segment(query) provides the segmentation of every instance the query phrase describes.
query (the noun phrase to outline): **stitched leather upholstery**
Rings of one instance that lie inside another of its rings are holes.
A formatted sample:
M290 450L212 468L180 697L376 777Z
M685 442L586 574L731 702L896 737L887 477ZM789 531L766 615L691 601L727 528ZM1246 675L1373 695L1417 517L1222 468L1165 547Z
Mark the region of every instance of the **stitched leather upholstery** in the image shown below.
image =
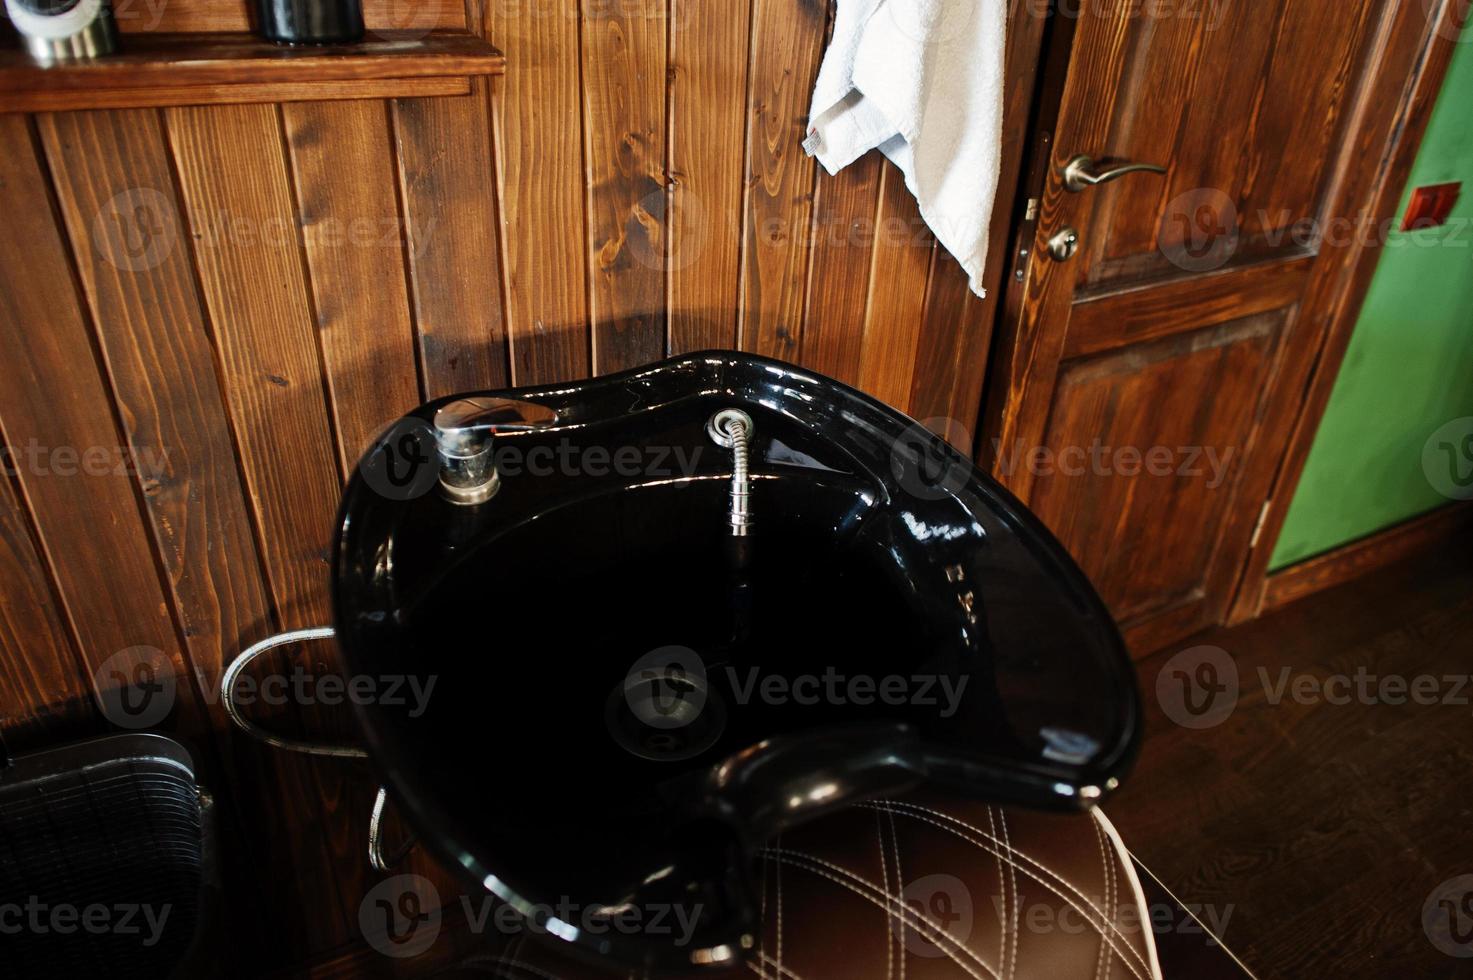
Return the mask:
M770 843L761 870L763 934L754 956L726 976L755 975L772 980L842 978L1020 980L1160 980L1156 953L1140 887L1117 835L1102 814L1046 814L916 793L899 799L864 802L803 826ZM497 938L467 966L509 980L580 980L613 975L568 959L547 940L521 935Z

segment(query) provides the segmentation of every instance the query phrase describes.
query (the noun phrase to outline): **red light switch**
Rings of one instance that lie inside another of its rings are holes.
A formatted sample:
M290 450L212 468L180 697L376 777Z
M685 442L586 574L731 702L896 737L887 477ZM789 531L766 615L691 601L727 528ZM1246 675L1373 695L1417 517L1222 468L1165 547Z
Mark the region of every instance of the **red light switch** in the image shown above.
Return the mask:
M1461 182L1455 182L1421 187L1414 190L1402 226L1403 231L1419 230L1441 226L1446 222L1460 196Z

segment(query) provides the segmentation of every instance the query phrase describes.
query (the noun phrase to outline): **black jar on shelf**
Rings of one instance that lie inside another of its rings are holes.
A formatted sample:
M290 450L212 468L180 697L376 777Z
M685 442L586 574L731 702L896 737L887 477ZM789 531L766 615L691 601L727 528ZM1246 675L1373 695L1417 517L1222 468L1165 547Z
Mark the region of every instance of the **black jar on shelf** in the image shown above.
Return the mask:
M361 41L364 33L364 24L360 0L257 0L260 32L266 39L282 44L325 44Z

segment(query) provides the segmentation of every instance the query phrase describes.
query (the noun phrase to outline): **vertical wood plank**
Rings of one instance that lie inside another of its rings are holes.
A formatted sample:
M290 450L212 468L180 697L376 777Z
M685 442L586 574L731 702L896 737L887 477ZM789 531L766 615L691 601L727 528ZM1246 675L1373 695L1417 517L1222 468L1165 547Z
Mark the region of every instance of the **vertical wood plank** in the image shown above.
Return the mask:
M287 628L318 624L328 620L327 547L340 488L307 283L299 246L276 107L267 104L167 109L168 131L193 238L196 263L219 350L227 403L235 423L248 487L261 524L267 568Z
M908 412L921 421L935 420L932 428L966 456L973 453L981 395L981 381L986 366L991 337L993 296L984 301L969 290L967 274L949 253L938 247L930 274L919 331Z
M128 447L139 459L167 458L167 468L145 475L144 499L153 535L201 687L214 696L226 659L271 631L271 615L200 300L195 285L162 130L154 110L43 115L37 119L84 292L98 326L98 342L125 427ZM274 897L264 917L295 951L347 939L334 882L335 873L312 807L318 796L314 776L302 759L264 749L232 732L221 704L212 701L212 723L229 736L238 784L230 795L240 809L250 852L262 865ZM261 787L291 786L290 794L262 794Z
M432 398L460 392L505 387L509 382L506 320L502 306L502 271L497 239L495 175L486 81L476 79L467 97L394 100L393 109L403 203L408 236L415 316L426 395Z
M34 542L29 519L10 480L24 462L24 453L7 446L5 473L0 475L0 727L11 750L19 750L53 741L99 733L102 723L54 600L46 568Z
M669 353L674 355L707 349L735 347L739 291L739 247L741 239L746 99L752 0L670 0L669 101L668 289Z
M390 423L420 402L406 279L404 229L397 203L396 177L386 109L380 101L291 102L282 106L300 222L308 261L316 321L344 473L353 466L373 439Z
M500 184L513 384L524 385L587 377L590 365L584 250L569 243L583 243L585 224L579 79L579 0L525 0L520 3L493 3L487 17L487 32L516 66L494 86L499 132L497 151L501 172Z
M742 249L742 295L739 336L742 349L791 360L799 350L808 264L807 236L813 199L815 162L801 147L826 29L827 5L821 0L754 0L748 99L747 168Z
M68 622L93 685L110 683L97 672L115 656L124 656L123 671L148 659L122 653L142 646L160 651L174 673L176 694L172 717L178 731L204 732L192 669L186 663L160 582L130 471L135 465L116 427L110 395L99 371L65 246L55 224L46 179L26 116L0 115L0 213L7 215L7 233L0 236L0 328L8 339L6 356L0 359L0 416L6 446L38 450L36 457L18 468L19 485L34 519L41 546L53 569ZM165 464L157 459L142 461L141 468L150 471Z
M938 249L898 168L887 162L883 167L860 370L859 388L902 411L908 411L918 352L927 284L934 252Z
M833 177L820 169L812 232L813 253L801 350L803 365L851 385L858 385L878 211L881 169L885 159L877 152L870 152Z
M167 109L167 130L192 235L196 266L218 349L227 407L232 419L251 502L259 527L267 577L283 628L330 624L328 554L340 483L300 242L296 233L281 123L274 105L245 105ZM371 784L362 770L337 760L314 761L321 809L343 896L364 895L366 834L363 817L372 803ZM320 643L301 659L318 677L336 669ZM319 723L328 722L324 712L310 712Z
M666 126L667 0L583 0L582 55L583 101L588 227L589 298L594 373L610 373L660 359L666 347L666 179L665 172Z

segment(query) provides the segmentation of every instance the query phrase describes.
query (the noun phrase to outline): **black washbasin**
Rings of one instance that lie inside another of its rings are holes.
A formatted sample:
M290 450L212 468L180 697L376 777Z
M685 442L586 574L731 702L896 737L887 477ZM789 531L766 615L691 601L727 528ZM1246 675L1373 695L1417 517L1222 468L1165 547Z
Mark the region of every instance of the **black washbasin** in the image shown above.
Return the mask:
M345 492L335 547L334 594L337 634L349 674L413 675L429 700L356 706L372 754L417 834L468 881L521 907L574 949L630 967L724 966L742 957L755 920L752 854L771 836L834 807L930 781L971 797L1053 808L1087 808L1114 788L1132 761L1140 733L1136 678L1114 624L1086 580L1048 532L1002 489L914 422L849 387L778 361L714 351L573 385L489 393L540 407L553 423L495 435L501 489L485 503L459 505L403 465L437 467L430 423L450 398L423 406L376 443ZM729 407L752 417L752 535L736 539L727 521L733 454L707 436L708 420ZM690 929L588 928L606 914L679 906Z

